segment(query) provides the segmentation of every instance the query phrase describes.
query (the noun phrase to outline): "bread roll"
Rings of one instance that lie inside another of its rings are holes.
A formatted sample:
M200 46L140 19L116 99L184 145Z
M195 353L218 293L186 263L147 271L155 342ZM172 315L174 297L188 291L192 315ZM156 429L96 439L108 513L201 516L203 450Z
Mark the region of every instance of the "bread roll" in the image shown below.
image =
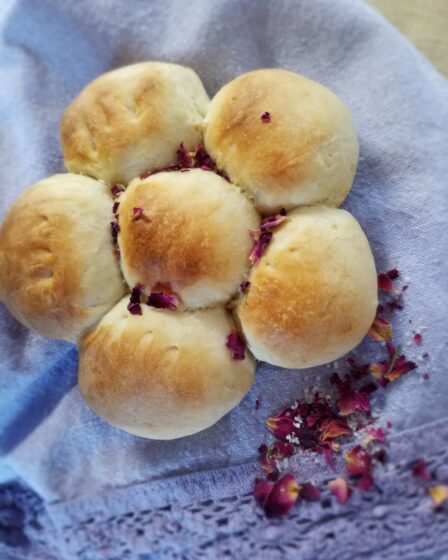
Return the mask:
M64 113L61 125L61 140L65 163L68 170L102 179L109 183L127 183L144 172L176 163L176 150L182 141L187 149L193 149L201 141L202 135L201 128L209 100L200 80L194 71L180 65L156 62L146 62L128 66L106 73L88 84Z
M230 316L222 309L177 312L155 309L142 304L142 315L132 315L126 310L128 299L125 298L114 307L93 330L85 335L80 341L79 385L81 393L94 411L114 426L134 434L153 439L173 439L193 434L212 425L239 403L253 383L255 363L247 352L244 360L234 360L226 344L227 336L234 326Z
M226 172L234 183L252 193L257 208L264 213L276 212L282 207L288 210L298 206L322 203L331 206L339 206L349 192L355 173L358 157L358 142L352 119L346 107L338 97L325 87L303 76L281 69L264 69L241 75L223 87L215 96L210 105L205 124L205 146L220 168Z
M120 233L118 239L121 252L123 273L130 287L140 284L144 285L147 293L167 286L178 295L188 308L198 308L225 302L234 294L248 269L252 243L247 230L259 227L259 217L254 208L240 192L238 188L212 172L195 169L187 172L166 172L153 175L146 179L133 181L121 198L119 210ZM134 215L134 208L142 209L142 214L136 219Z
M377 306L377 277L374 262L368 241L355 218L346 211L316 206L297 210L289 214L287 221L277 229L265 254L254 268L250 277L251 286L240 302L238 315L250 348L256 358L272 364L288 368L305 368L326 363L339 358L358 344L367 332L374 319Z
M125 293L125 287L113 250L110 228L112 201L104 184L89 178L70 174L61 174L42 180L22 194L10 209L0 230L0 297L15 317L29 328L47 337L74 341L81 331L101 318Z

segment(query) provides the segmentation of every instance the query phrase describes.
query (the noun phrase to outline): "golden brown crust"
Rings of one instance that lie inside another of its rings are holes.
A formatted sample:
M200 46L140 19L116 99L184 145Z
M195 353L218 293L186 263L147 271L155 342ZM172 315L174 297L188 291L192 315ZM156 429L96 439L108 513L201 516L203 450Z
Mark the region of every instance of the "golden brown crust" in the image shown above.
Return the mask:
M364 337L374 318L377 304L376 276L375 267L368 243L356 221L345 211L316 207L295 211L289 217L289 221L276 232L272 242L265 255L254 269L250 277L251 285L247 295L243 297L239 309L239 316L251 349L256 357L277 365L294 368L310 367L334 360L350 350Z
M227 333L234 328L231 320L224 310L214 310L190 312L173 312L153 309L143 305L143 316L132 316L126 309L126 298L110 312L97 327L82 338L80 345L79 383L81 392L93 410L117 427L139 435L156 439L170 439L191 434L210 426L240 401L252 384L255 364L249 355L242 361L234 361L225 345Z
M179 172L160 173L143 180L134 181L122 197L120 205L120 231L119 240L124 274L130 286L142 283L149 292L159 285L169 285L189 306L200 307L219 302L225 302L237 289L249 265L248 259L252 244L248 234L249 229L258 227L259 217L248 201L239 193L238 189L217 175L207 171L193 170L185 173ZM136 221L133 216L133 208L143 208L143 215Z
M132 65L105 74L92 81L78 96L65 111L61 123L61 143L67 168L71 171L103 179L110 183L126 183L143 172L158 167L163 167L176 161L176 150L182 140L188 148L193 148L201 139L200 126L209 100L197 75L190 69L173 64L150 62Z
M254 194L256 203L261 211L270 212L282 206L292 208L300 204L312 204L318 202L340 203L347 194L352 182L357 160L357 149L356 135L347 109L334 94L322 86L302 76L280 69L268 69L251 72L240 76L222 88L212 100L206 120L205 141L207 149L235 183L247 189ZM260 116L269 111L271 122L263 122Z
M70 175L57 175L40 182L25 192L10 209L0 230L0 297L17 319L30 328L48 337L73 340L83 328L99 317L124 293L117 265L113 260L109 229L110 209L111 201L102 185L91 179ZM110 292L89 282L91 271L97 264L108 273ZM91 231L85 234L83 227L93 220ZM88 235L88 246L84 244L84 235Z

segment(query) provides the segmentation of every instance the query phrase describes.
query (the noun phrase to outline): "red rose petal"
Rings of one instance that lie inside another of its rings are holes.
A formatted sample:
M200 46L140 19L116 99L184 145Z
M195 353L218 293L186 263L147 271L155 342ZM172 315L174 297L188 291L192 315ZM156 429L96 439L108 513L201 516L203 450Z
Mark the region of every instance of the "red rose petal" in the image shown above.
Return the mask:
M286 440L286 437L292 433L293 427L293 418L282 414L268 419L266 423L270 432L280 439Z
M363 442L365 446L369 445L371 442L376 441L385 441L386 437L386 435L382 429L383 428L379 428L371 427L368 431L367 435Z
M321 441L325 442L325 441L339 437L343 435L351 435L352 431L344 419L331 419L323 422L320 428L321 434Z
M274 484L271 490L266 497L263 507L267 517L269 518L282 516L290 511L299 499L300 488L294 476L290 474L285 474L276 482Z
M307 501L311 501L317 499L319 499L321 494L320 490L316 487L310 482L306 482L302 487L300 493L300 497Z
M422 335L420 333L416 333L415 335L414 333L413 339L414 343L419 346L420 344L421 346L422 339Z
M270 230L261 232L258 240L256 241L249 257L250 262L254 265L257 264L266 251L267 248L272 238L273 234Z
M253 494L258 504L263 507L267 497L273 488L274 484L261 479L255 479L255 486Z
M231 331L227 337L226 342L226 347L232 351L232 358L235 360L245 360L245 351L246 345L244 340L237 331Z
M337 477L337 478L329 482L328 486L331 492L336 498L340 505L344 505L347 501L351 494L351 490L348 485L345 479L341 478L342 477Z
M271 118L270 113L266 111L261 116L261 121L264 123L269 123L271 122Z
M147 305L155 308L173 310L177 309L179 302L178 298L175 294L170 294L164 291L160 291L156 292L151 292L147 300Z
M390 280L394 280L398 278L399 276L399 271L395 268L394 268L385 273Z
M412 468L412 472L413 476L422 478L423 479L428 481L433 479L432 478L431 474L427 471L426 466L424 459L419 459L414 465Z
M347 464L347 473L351 476L361 476L367 473L370 473L372 468L372 461L371 457L367 451L360 445L357 445L343 454Z
M246 282L242 282L239 287L241 293L245 293L249 288L251 286L251 282L249 281L244 281Z
M379 274L378 275L378 288L384 291L385 291L397 294L398 293L395 289L390 278L389 278L387 274L381 273Z
M393 331L392 326L389 321L381 317L377 316L374 321L367 334L371 338L376 341L386 341L392 338Z
M142 217L143 215L143 208L138 207L134 207L132 211L132 221L136 221Z

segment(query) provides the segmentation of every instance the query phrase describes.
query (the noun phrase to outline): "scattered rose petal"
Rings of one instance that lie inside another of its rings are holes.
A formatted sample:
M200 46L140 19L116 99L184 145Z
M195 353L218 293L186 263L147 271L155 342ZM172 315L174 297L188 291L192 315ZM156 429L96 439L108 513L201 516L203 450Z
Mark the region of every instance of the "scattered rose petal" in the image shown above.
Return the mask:
M393 427L393 423L391 421L387 421L386 424L387 428L390 429Z
M117 214L120 203L117 201L115 201L113 205L113 206L112 210L113 214Z
M174 294L170 294L164 291L158 291L156 292L151 292L147 300L147 305L156 308L163 309L174 310L178 307L179 303L178 297Z
M427 471L426 466L424 459L419 459L414 465L412 468L412 472L413 476L422 478L423 479L428 481L433 479L432 478L431 474Z
M342 381L337 373L334 373L331 378L331 383L337 386L339 394L339 399L337 402L339 413L344 416L351 414L356 411L370 412L370 403L367 394L360 391L356 391L352 386L351 380L349 379Z
M341 477L338 477L333 480L331 480L328 484L329 489L334 496L335 496L337 500L340 505L344 505L347 501L351 494L351 490L348 485L345 479Z
M270 113L266 111L261 116L261 121L264 123L269 123L271 122L271 118Z
M370 470L371 464L371 457L363 447L357 444L355 447L344 453L344 457L347 463L347 471L350 476L356 476L361 475L368 470Z
M368 431L367 435L363 442L365 446L369 445L371 442L376 441L385 441L386 437L386 435L382 429L383 428L380 428L370 427Z
M398 278L399 276L399 271L395 268L393 268L386 273L387 277L391 280L394 280Z
M261 230L266 229L272 229L278 226L282 223L287 220L287 216L284 214L279 214L275 215L266 217L262 220L261 229Z
M143 292L144 287L140 284L137 284L132 290L127 308L130 313L134 315L142 315L142 311L140 302L140 298Z
M119 196L125 189L126 188L122 185L116 184L111 187L111 192L113 197L115 198Z
M120 227L118 221L115 220L115 221L110 222L111 227L111 231L113 239L116 239L120 231Z
M244 281L246 282L242 282L239 287L241 293L245 293L249 288L251 284L251 282L249 281Z
M117 260L120 260L121 256L121 253L119 248L115 247L114 248L114 255Z
M439 508L444 502L448 500L448 485L440 485L436 486L433 486L427 489L432 499L432 504L435 509Z
M325 441L339 437L343 435L351 435L352 431L344 419L331 419L323 422L320 428L321 433L321 441Z
M268 495L271 491L274 485L273 483L257 478L255 481L255 487L253 492L255 499L260 506L263 507L265 502Z
M307 501L311 501L317 499L319 499L321 494L320 490L316 487L310 482L306 482L302 487L300 493L300 497Z
M422 335L420 333L416 333L415 335L414 333L413 339L414 343L419 346L420 344L421 346L422 339Z
M377 316L374 321L368 332L369 337L376 341L386 341L391 339L393 333L392 326L389 321L381 317Z
M394 299L388 302L387 303L388 310L392 312L396 310L402 310L403 308L403 304L398 301L398 299Z
M407 290L409 286L408 285L404 285L402 288L402 292L406 291Z
M275 417L270 418L266 421L269 431L275 435L278 439L286 440L286 437L291 434L293 427L293 418L281 413Z
M258 241L257 239L249 257L250 262L254 265L257 264L266 251L267 248L272 238L273 234L271 231L265 231L260 234Z
M285 474L275 483L265 499L263 506L265 513L268 518L281 516L289 512L296 503L299 497L300 488L294 476L290 474Z
M256 399L255 404L255 410L258 410L260 406L260 400L258 399Z
M134 207L132 211L132 221L136 221L142 217L143 215L143 208L138 207Z
M423 379L425 380L429 380L430 377L428 372L425 372L423 375Z
M395 294L399 293L395 289L390 278L389 278L387 274L381 273L379 274L378 275L378 288L384 291L390 292Z
M191 163L191 159L187 153L183 143L182 142L177 150L177 153L178 163L181 168L187 168L191 167L192 161Z
M245 351L246 345L244 340L237 331L231 331L227 337L226 342L226 347L232 351L232 358L235 360L245 360Z

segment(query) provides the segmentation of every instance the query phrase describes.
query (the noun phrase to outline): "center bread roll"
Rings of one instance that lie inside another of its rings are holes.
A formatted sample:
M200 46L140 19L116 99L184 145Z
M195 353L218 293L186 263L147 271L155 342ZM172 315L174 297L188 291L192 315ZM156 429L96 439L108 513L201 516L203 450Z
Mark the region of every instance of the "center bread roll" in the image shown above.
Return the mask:
M157 173L144 180L135 179L121 197L119 209L120 232L118 238L121 254L121 265L126 280L131 288L142 283L147 293L160 288L175 292L186 308L199 308L226 302L236 292L248 269L252 242L247 232L259 226L260 218L251 204L240 192L238 188L212 172L196 169L186 172L171 172Z

